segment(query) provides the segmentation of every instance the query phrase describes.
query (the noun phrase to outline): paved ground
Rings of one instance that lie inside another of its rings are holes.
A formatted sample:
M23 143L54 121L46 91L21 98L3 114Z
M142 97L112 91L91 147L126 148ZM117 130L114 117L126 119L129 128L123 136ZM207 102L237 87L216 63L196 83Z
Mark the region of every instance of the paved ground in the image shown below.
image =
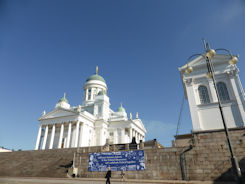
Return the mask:
M25 177L0 177L0 184L105 184L105 179L101 178L96 178L92 179L88 178L45 178ZM167 180L133 180L121 181L118 179L112 179L110 184L213 184L213 182L211 181L187 181ZM215 181L215 184L235 184L232 182L224 182L216 183Z
M87 179L77 178L43 178L25 177L0 177L0 184L105 184L105 179L101 178L92 179L86 178ZM204 184L203 182L194 182L176 181L166 181L160 180L162 181L156 180L152 181L148 180L135 180L121 181L118 179L112 179L111 182L111 184L140 184L138 183L145 184L192 184ZM205 184L208 183L206 184L211 184L211 182L205 182Z
M0 177L0 184L105 184L105 179L101 178L90 179L88 178L43 178L25 177ZM133 180L121 181L118 179L112 179L110 184L213 184L213 182L207 181L187 181L179 181L173 180L169 181L165 180ZM232 183L220 182L223 184L234 184Z

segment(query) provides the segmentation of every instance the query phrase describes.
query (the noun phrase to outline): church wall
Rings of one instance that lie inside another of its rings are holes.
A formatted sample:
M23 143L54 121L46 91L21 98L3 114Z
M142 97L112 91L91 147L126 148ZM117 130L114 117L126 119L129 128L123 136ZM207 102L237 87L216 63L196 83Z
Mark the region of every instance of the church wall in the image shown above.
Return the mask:
M222 120L220 114L220 112L217 106L212 108L207 109L203 109L198 111L199 116L199 120L202 128L203 130L218 129L221 127L222 127Z

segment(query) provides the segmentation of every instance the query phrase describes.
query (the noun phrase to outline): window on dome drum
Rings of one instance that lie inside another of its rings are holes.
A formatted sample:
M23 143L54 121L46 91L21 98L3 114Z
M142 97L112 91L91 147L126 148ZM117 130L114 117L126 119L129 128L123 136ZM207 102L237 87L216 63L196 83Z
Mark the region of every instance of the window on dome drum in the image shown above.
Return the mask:
M88 89L88 100L91 100L91 89Z
M230 100L227 88L225 83L223 82L218 82L217 84L218 94L219 92L219 97L221 101L225 101Z
M210 103L210 101L208 93L207 87L203 86L199 86L198 89L198 91L201 105L202 104L206 104Z
M102 107L100 105L98 108L98 114L101 114L102 111Z

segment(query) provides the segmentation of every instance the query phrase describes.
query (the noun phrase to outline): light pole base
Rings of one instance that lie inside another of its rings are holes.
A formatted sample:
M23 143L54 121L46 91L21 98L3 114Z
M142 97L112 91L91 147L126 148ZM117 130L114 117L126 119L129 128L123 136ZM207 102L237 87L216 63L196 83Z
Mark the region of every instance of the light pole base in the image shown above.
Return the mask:
M236 177L236 180L238 184L241 183L241 176L242 178L241 170L239 166L239 164L236 157L234 156L232 156L231 159L233 171Z

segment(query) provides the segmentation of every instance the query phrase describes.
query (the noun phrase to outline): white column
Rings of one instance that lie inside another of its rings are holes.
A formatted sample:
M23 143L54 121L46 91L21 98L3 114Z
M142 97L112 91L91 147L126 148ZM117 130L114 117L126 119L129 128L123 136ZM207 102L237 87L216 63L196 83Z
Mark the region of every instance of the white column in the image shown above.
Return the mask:
M40 125L37 138L36 143L35 150L38 150L40 143L41 136L42 130L42 125Z
M79 133L79 126L80 122L78 121L77 121L76 128L75 141L75 147L78 147L78 143Z
M62 122L61 126L60 135L59 139L58 148L61 148L63 136L64 129L64 125Z
M66 148L69 148L70 146L71 132L71 127L72 125L70 121L68 128L67 142Z
M52 128L51 138L49 148L50 149L54 148L53 147L54 140L55 132L55 123Z
M85 99L87 102L88 98L88 89L86 89L86 93L85 97L86 95Z
M83 135L84 123L81 123L80 127L80 131L79 142L79 147L82 147L83 145Z
M239 93L238 89L237 88L236 81L235 83L235 78L233 77L230 79L231 83L234 93L235 97L237 101L238 106L241 116L241 117L243 121L243 126L245 123L245 113L243 113L244 111L241 99Z
M211 104L213 99L213 102L218 102L217 96L216 93L212 79L209 79L208 82L209 87L211 95L211 96L210 100Z
M130 128L129 131L129 141L131 144L132 138L132 128Z
M121 143L125 143L125 129L123 127L121 130Z
M48 125L46 125L44 137L42 148L42 150L44 150L46 146L48 133Z
M195 98L193 97L197 96L195 94L195 90L191 84L191 82L185 82L187 93L189 106L190 109L192 122L193 128L194 131L201 130L202 130L202 122L200 122L197 108L197 103Z

